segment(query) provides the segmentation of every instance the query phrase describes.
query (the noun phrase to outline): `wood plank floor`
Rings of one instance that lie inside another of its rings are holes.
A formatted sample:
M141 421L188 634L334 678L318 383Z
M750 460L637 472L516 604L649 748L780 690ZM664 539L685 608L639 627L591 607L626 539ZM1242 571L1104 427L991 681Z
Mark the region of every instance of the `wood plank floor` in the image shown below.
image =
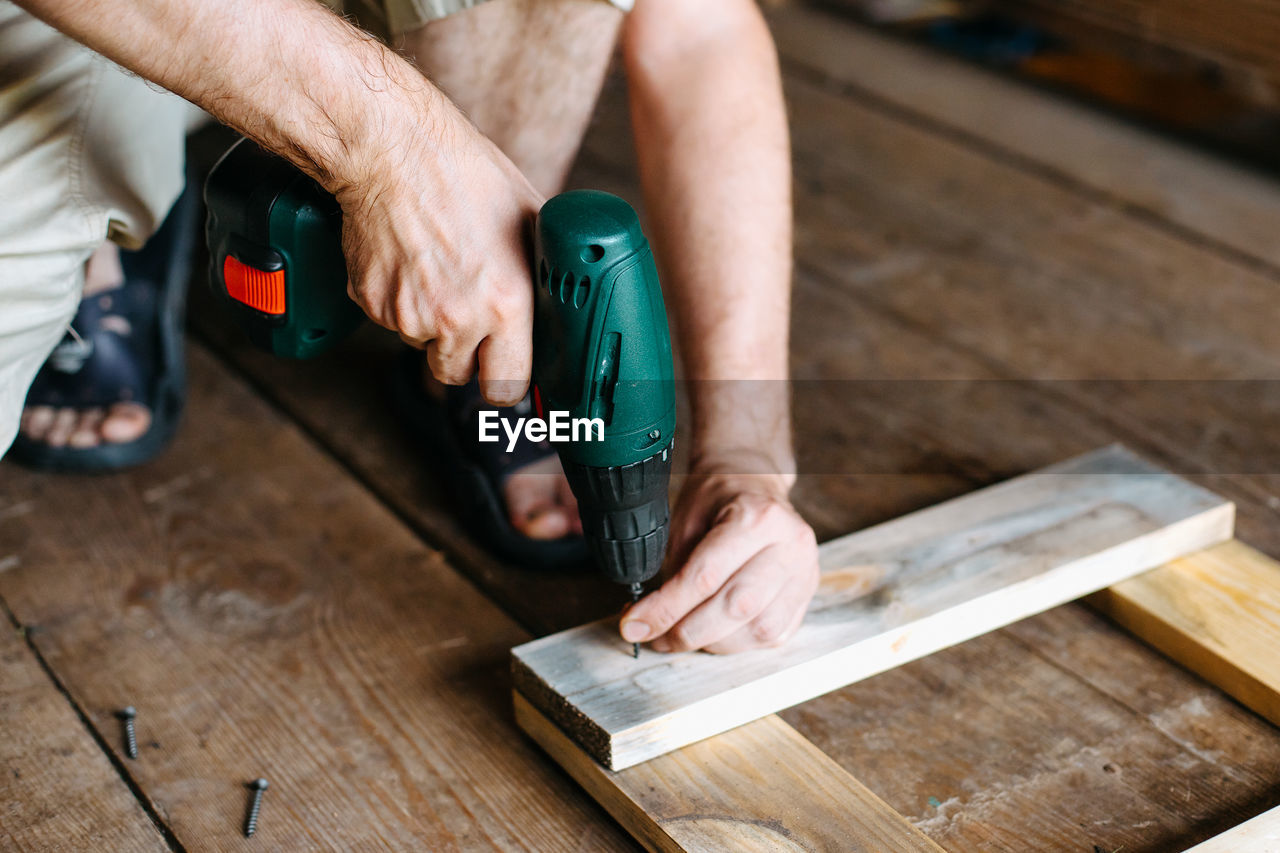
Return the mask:
M63 796L90 804L107 849L237 849L248 778L270 776L259 847L632 850L634 843L546 757L516 733L509 709L506 649L526 638L613 613L621 594L593 577L528 573L489 558L455 523L447 495L388 412L380 385L399 344L371 327L319 363L289 363L256 354L209 313L198 284L193 315L202 343L193 347L194 396L178 446L151 466L116 477L53 480L0 466L0 600L33 643L0 643L2 720L22 720L40 754L66 754L84 778L63 780L59 762L43 761L49 785L0 788L0 848L36 849L72 817L41 823ZM1158 195L1160 175L1210 194L1220 164L1071 106L1071 122L1094 123L1109 146L1130 146L1140 180L1093 167L1045 142L1067 109L1045 96L958 76L941 102L882 83L913 51L797 6L776 13L795 137L798 247L793 351L801 476L796 502L825 540L1117 440L1238 502L1240 538L1280 556L1280 455L1274 446L1280 347L1273 332L1280 271L1257 224L1226 234L1184 194ZM948 850L1168 850L1185 848L1280 803L1280 732L1083 607L1069 605L786 711L792 726ZM638 197L620 82L610 82L572 182ZM1235 173L1208 210L1280 210L1280 188ZM1043 115L1004 145L999 125L963 111L966 93L994 115L1032 97ZM137 704L143 759L120 759L114 707ZM879 74L860 87L856 39L874 38ZM35 760L0 751L0 769ZM147 817L144 806L173 836L167 841Z
M158 461L134 472L109 477L53 478L6 469L5 492L23 495L30 508L0 526L0 551L18 562L0 577L0 595L75 702L120 759L113 708L137 706L140 759L121 765L185 851L250 849L240 834L248 780L265 775L271 782L254 845L271 849L540 850L633 850L636 844L517 731L509 710L508 653L528 636L293 427L236 381L199 346L193 346L191 414L176 445Z
M0 847L6 850L31 851L47 850L55 843L69 850L164 851L170 849L158 828L153 824L74 711L42 669L34 651L26 644L27 631L14 631L7 622L0 624L0 714L4 735L0 740Z

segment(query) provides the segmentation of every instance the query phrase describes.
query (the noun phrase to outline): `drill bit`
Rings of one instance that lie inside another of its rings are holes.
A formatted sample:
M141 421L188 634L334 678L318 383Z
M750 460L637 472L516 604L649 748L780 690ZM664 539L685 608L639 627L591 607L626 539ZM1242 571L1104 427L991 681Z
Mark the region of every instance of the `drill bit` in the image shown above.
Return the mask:
M641 583L638 582L631 584L630 591L633 605L638 602L643 593L643 587ZM633 658L638 659L640 645L637 641L632 643L633 651Z

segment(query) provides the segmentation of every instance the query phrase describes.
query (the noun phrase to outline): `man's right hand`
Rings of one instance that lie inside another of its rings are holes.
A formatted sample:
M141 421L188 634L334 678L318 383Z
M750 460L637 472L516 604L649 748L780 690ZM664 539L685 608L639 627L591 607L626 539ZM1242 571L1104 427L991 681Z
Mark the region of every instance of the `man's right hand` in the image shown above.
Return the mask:
M373 321L396 332L410 345L425 349L428 367L437 379L447 384L465 384L478 368L482 393L492 405L513 405L526 394L531 370L533 294L528 233L542 199L511 161L494 145L455 113L456 127L449 129L450 145L442 147L438 136L428 145L415 135L368 171L368 178L337 193L344 212L343 244L350 276L349 293Z

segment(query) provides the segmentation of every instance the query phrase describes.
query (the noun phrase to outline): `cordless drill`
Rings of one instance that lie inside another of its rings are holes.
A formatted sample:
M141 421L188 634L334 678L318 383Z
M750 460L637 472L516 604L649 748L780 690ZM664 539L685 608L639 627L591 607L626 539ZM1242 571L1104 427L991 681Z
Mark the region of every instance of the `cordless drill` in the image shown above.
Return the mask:
M634 600L660 568L666 547L669 520L668 491L675 420L672 358L666 316L653 257L634 210L624 200L601 191L566 191L546 202L537 217L533 274L535 297L533 382L538 413L564 412L568 418L598 419L604 428L578 432L576 440L554 443L577 501L586 539L599 569L612 581L629 586ZM347 271L341 249L341 211L335 199L290 163L242 139L218 161L205 183L211 285L255 344L279 355L304 359L328 350L362 321L363 313L347 296Z

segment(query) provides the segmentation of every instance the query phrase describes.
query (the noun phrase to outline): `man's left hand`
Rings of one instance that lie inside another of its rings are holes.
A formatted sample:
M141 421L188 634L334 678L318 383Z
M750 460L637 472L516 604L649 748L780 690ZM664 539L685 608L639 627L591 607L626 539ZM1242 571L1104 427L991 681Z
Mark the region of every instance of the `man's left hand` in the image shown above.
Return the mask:
M729 653L779 645L791 637L799 627L819 581L818 553L814 532L789 503L789 479L776 474L694 473L681 494L673 516L668 578L661 587L630 608L623 617L620 628L625 641L648 642L655 651L672 652L701 649L712 653Z

